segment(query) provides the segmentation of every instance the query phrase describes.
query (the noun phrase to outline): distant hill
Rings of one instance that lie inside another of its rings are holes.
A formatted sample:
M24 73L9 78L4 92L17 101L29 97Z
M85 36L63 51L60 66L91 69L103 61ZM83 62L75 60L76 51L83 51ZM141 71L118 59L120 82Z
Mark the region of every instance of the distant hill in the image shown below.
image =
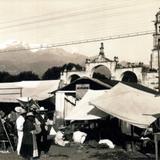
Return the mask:
M6 71L10 73L11 74L16 74L23 71L32 71L37 74L41 76L47 69L52 67L55 66L62 66L62 65L70 62L72 63L79 64L83 66L87 57L83 55L76 53L72 53L68 52L63 49L59 48L40 49L38 50L33 52L28 45L24 45L21 43L16 43L8 45L6 48L0 50L0 71Z

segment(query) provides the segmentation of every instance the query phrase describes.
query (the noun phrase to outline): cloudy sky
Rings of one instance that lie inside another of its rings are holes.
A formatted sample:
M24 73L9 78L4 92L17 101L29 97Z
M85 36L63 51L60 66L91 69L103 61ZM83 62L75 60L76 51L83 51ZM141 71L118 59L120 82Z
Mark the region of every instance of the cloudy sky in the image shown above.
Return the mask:
M117 35L140 32L155 30L154 29L155 12L159 11L160 4L160 0L88 0L0 0L0 46L6 43L9 43L13 41L21 41L27 43L34 44L52 44L63 43L88 39L92 39ZM142 61L148 64L153 44L153 39L152 34L143 36L104 41L105 53L107 57L111 59L115 56L118 56L120 61L124 60L135 61ZM91 57L99 53L100 41L96 42L88 43L77 45L64 46L63 48L71 52L78 52Z

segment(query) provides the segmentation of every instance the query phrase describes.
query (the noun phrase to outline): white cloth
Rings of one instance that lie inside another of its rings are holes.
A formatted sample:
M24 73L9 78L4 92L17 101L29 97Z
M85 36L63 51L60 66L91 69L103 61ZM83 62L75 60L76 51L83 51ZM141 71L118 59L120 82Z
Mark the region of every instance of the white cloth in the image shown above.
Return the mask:
M46 124L47 125L53 125L54 124L53 120L47 119Z
M49 135L55 136L57 133L53 127L53 125L50 130Z
M41 125L40 121L36 118L35 119L35 123L36 133L34 134L39 134L42 130L40 125Z
M63 135L64 136L62 132L60 131L58 131L55 137L55 144L57 144L61 146L64 146L69 143L68 141L64 141Z
M38 157L38 149L37 145L36 136L33 132L32 134L33 142L33 157Z
M17 118L16 123L18 137L17 150L17 154L20 155L20 151L22 142L23 134L23 125L25 120L23 116L21 115Z
M107 139L103 139L98 142L100 144L104 144L108 146L109 148L114 149L115 147L115 146L111 140Z
M75 131L73 134L73 140L75 143L79 143L83 144L86 138L87 134L83 132L79 131Z

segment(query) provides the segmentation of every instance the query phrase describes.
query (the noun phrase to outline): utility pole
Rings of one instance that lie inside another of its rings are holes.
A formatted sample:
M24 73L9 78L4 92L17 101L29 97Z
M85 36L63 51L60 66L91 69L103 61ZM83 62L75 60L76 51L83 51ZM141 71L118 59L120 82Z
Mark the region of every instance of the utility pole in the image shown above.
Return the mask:
M158 39L158 91L160 94L160 39Z

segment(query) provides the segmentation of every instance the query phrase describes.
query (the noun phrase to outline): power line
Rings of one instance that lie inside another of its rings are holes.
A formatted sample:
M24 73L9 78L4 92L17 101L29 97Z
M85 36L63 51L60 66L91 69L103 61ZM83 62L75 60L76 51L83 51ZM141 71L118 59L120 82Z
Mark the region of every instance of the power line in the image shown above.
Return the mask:
M40 47L34 47L30 48L18 49L6 50L2 51L1 49L0 53L20 51L33 50L42 49L46 49L65 46L71 45L75 45L87 43L102 41L112 40L126 38L141 36L150 35L148 34L152 34L155 32L153 31L144 31L142 32L137 32L125 34L115 35L111 36L103 37L98 38L86 39L75 41L66 42L60 43L50 44L46 46L40 45Z
M132 7L138 4L132 5L134 4L129 4L127 5L120 6L118 7L114 7L116 6L109 8L103 7L99 7L91 9L87 10L89 9L78 10L78 12L76 11L72 12L74 11L68 13L60 14L56 16L45 18L37 19L33 20L28 18L29 21L25 21L17 23L18 24L13 24L0 27L0 30L2 30L18 27L22 26L31 25L39 23L48 22L58 20L69 18L73 18L72 17L85 15L86 17L86 14L95 14L97 12L101 13L107 11L111 10L112 11L116 9L121 9L129 7ZM5 22L4 24L0 23L3 25L5 25ZM143 4L143 6L145 5L147 4ZM36 19L36 16L35 17Z
M79 23L83 23L84 21L85 20L86 20L87 23L96 19L97 18L103 18L97 15L96 16L94 19L90 17L85 17L85 19L83 18L84 19L80 18L82 19L77 18L79 19L72 19L70 26L71 24L75 25L73 24L77 22ZM127 15L130 13L126 12L123 12L121 13L108 14L107 16L107 20L113 16L120 16L120 14L124 14ZM140 23L142 23L143 26L144 22L140 19L134 19L134 25L138 25L136 27L140 27L138 26L141 25ZM26 27L28 28L23 28L23 31L22 28L18 28L18 29L17 31L15 30L14 32L22 32L32 28L31 25L29 29L26 25L25 27ZM53 25L54 23L54 26L57 25L63 26L64 24L64 22L60 23L60 22L58 23L54 21L52 24ZM37 25L39 26L35 29L40 29L41 27L45 27L45 26L49 27L48 24L40 24L42 25ZM109 23L110 28L114 28L113 27L115 28L115 25L111 25L111 23ZM100 25L100 27L105 27L106 30L106 27L104 26L105 25ZM0 28L0 31L3 31L3 28ZM119 21L120 24L120 20L117 21L116 19L117 23ZM135 26L132 25L132 27L136 28L135 27ZM119 28L117 25L117 29ZM56 34L58 33L54 33L54 35ZM108 25L107 27L108 30ZM133 14L132 12L131 14ZM10 29L9 27L8 29Z
M4 21L0 21L0 24L4 25L9 23L13 23L23 21L29 20L37 18L40 18L45 16L49 16L54 14L58 14L59 15L63 13L65 15L66 15L66 11L64 10L60 10L58 11L50 12L39 15L32 16L28 17L19 18L11 20ZM117 9L121 8L118 3L123 4L123 2L127 1L128 3L128 0L119 0L119 1L117 0L116 3L111 2L107 2L107 6L111 6L110 7L110 8L108 7L107 10ZM84 10L82 11L86 11L89 9L87 8L88 9L83 8L79 8L75 10L75 8L73 11L73 8L69 10L69 13L74 13L76 11L80 11ZM95 7L94 5L94 8L89 8L90 11L92 9L94 13L94 10L97 9L101 9L102 11L104 7L104 3L103 5L97 6ZM118 6L117 4L118 7L114 7L117 5L115 5L117 2ZM122 8L129 7L127 6L123 6ZM133 0L133 2L135 1L137 0ZM131 6L133 6L132 4Z

